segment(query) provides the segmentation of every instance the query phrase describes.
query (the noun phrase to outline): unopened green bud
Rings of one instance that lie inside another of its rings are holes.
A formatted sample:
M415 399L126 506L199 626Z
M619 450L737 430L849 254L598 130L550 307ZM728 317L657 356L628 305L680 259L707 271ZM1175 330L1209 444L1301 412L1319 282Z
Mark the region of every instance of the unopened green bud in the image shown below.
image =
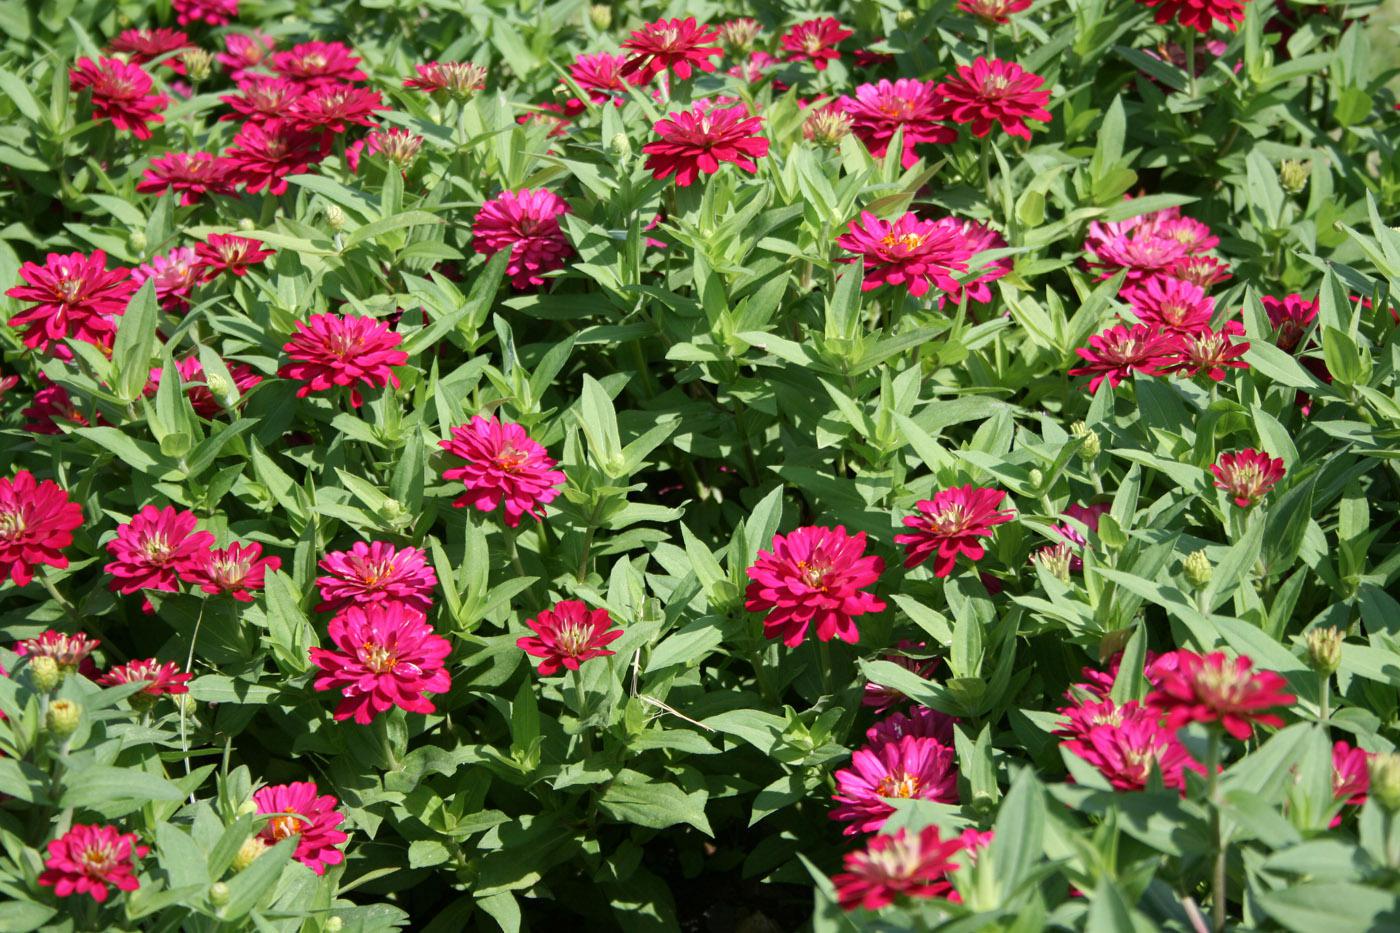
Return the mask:
M50 733L61 739L72 735L77 729L81 722L82 710L78 704L70 700L64 699L57 699L50 704L45 717L45 726Z
M266 842L258 836L250 836L241 846L233 859L232 867L235 872L241 872L248 868L251 864L264 854L268 848Z
M332 204L327 206L325 213L326 222L330 226L332 230L339 231L347 224L348 218L342 209L336 205Z
M141 230L133 230L129 233L128 240L128 244L135 253L144 254L148 245L148 241L145 232Z
M1210 583L1213 573L1213 567L1204 549L1200 549L1187 555L1183 563L1183 572L1188 582L1196 589L1201 589Z
M34 688L40 692L47 693L53 691L62 681L63 675L55 659L48 656L40 655L32 658L29 664L30 678Z
M217 908L225 906L228 902L230 898L230 889L228 885L223 882L216 882L210 886L208 893L208 897L211 904Z
M327 933L338 933L343 929L344 923L341 917L333 916L325 920L324 929Z
M1371 756L1368 762L1370 781L1370 794L1385 809L1393 812L1400 808L1400 754L1392 753L1378 753Z
M1035 561L1049 573L1064 582L1069 582L1074 554L1072 550L1067 544L1060 544L1041 548L1034 556Z
M241 231L247 232L256 229L256 223L251 218L245 217L239 220L238 227Z
M387 520L391 522L396 522L402 519L407 513L405 506L398 500L394 498L386 498L380 508L380 514Z
M211 75L213 60L213 56L207 51L201 48L192 48L184 51L179 57L186 70L188 76L194 82L200 82L206 80Z
M227 379L220 375L215 374L211 374L206 377L206 386L209 391L216 399L223 400L227 398L231 392L232 386Z
M1324 675L1330 675L1336 672L1340 666L1343 632L1335 626L1311 629L1307 634L1306 639L1309 666L1315 671Z
M1310 163L1293 160L1282 160L1279 169L1279 178L1282 188L1287 192L1296 194L1301 192L1306 188L1310 173Z
M610 7L604 4L593 4L589 9L589 19L595 28L600 31L606 31L611 27L613 19L612 11Z
M612 153L620 159L624 161L628 160L632 153L632 148L629 137L624 133L620 132L612 137L609 142L609 148Z
M899 27L903 29L908 29L914 23L917 18L915 12L906 8L899 10L896 16L896 22Z
M1039 490L1044 483L1045 479L1043 472L1037 468L1033 468L1028 471L1027 480L1029 487L1033 490Z
M1083 421L1073 423L1071 433L1073 437L1082 438L1083 442L1078 455L1083 461L1088 462L1095 460L1101 452L1102 448L1098 434Z

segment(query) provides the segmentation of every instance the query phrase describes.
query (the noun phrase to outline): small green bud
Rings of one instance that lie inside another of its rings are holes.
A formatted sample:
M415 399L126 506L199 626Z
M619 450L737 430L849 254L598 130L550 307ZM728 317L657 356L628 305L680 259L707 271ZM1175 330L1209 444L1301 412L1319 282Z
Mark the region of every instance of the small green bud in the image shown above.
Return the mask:
M380 513L383 518L390 522L398 522L406 516L407 511L404 505L398 500L394 498L386 498L380 508Z
M630 159L632 152L632 148L629 137L624 133L620 132L611 137L609 144L609 148L612 153L620 159L624 161Z
M899 11L896 16L896 23L902 29L907 29L915 22L917 17L915 12L906 8Z
M1080 421L1074 423L1071 428L1072 437L1082 438L1083 442L1079 452L1080 459L1087 463L1096 459L1102 451L1101 442L1097 432L1087 426L1086 422Z
M77 729L81 722L82 710L78 704L70 700L64 699L57 699L50 704L45 717L45 724L48 731L55 736L61 739L72 735Z
M1029 485L1032 490L1038 490L1043 486L1045 479L1043 472L1037 468L1033 468L1028 471L1027 480Z
M233 386L223 376L216 374L210 374L206 376L206 386L210 393L218 400L223 402L230 396Z
M62 681L63 675L55 659L49 656L39 655L32 658L29 664L30 678L35 689L43 693L48 693L57 688Z
M589 9L589 18L594 27L600 31L606 31L611 27L613 19L611 8L603 4L593 4Z
M1279 169L1279 176L1280 184L1286 192L1296 194L1301 192L1306 188L1310 174L1310 164L1296 160L1282 160Z
M239 220L238 227L241 231L247 232L256 229L256 223L251 218L245 217Z
M144 254L148 245L147 237L144 231L140 230L134 230L129 233L128 240L128 244L135 253Z
M232 863L232 867L235 873L244 871L258 858L262 856L268 848L266 842L258 836L250 836L242 845L236 854Z
M184 51L179 57L186 69L187 74L192 81L197 83L206 80L212 72L213 56L207 51L201 48L192 48Z
M1371 795L1385 809L1392 812L1400 809L1400 754L1392 753L1378 753L1371 756L1368 763Z
M1335 626L1311 629L1307 634L1306 639L1309 666L1315 671L1324 675L1330 675L1336 672L1340 666L1343 632Z
M1183 573L1192 587L1199 590L1208 585L1212 578L1213 572L1213 567L1204 549L1189 553L1183 561Z
M243 802L239 807L237 811L237 816L252 815L259 813L256 802L250 799Z
M326 221L333 231L340 231L348 222L348 218L344 211L337 205L332 204L327 206L325 213Z
M325 921L324 930L328 933L339 933L343 928L344 924L342 919L338 916L331 916Z
M1074 556L1072 549L1066 544L1061 544L1044 547L1035 553L1034 560L1049 573L1064 582L1068 582L1070 578L1072 561Z
M230 898L230 889L228 885L223 882L216 882L209 887L208 896L210 902L214 907L219 908L225 906L228 902Z

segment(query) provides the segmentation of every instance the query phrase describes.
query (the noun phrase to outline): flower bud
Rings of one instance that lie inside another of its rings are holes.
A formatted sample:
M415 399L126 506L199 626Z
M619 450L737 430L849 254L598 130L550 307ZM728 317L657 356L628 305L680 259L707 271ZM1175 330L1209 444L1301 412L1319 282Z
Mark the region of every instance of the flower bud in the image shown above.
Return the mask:
M344 924L342 919L338 916L331 916L324 921L323 929L328 933L339 933L343 928Z
M228 885L223 882L216 882L209 887L208 896L210 902L216 909L225 906L228 902L230 898L230 889Z
M82 709L77 703L66 699L57 699L50 704L45 717L45 725L48 731L56 737L62 739L72 735L77 729L81 721Z
M39 655L32 658L29 664L30 679L35 689L46 694L57 688L63 679L63 675L55 659L47 656Z
M1031 468L1027 474L1027 481L1028 485L1031 490L1039 490L1045 482L1045 477L1043 472L1037 468Z
M256 229L256 223L251 218L245 217L239 220L238 227L241 231L247 232Z
M141 230L133 230L129 233L128 240L128 244L135 253L144 254L148 245L148 241L145 233Z
M1302 192L1306 188L1310 174L1310 164L1296 160L1282 160L1279 169L1279 178L1282 188L1287 192L1295 194Z
M344 211L337 205L331 204L326 207L325 214L326 221L332 230L337 231L341 230L348 222L348 218Z
M216 399L223 400L229 396L233 387L222 375L214 374L210 374L206 376L205 384L208 390Z
M407 513L405 506L398 500L394 498L386 498L382 504L379 510L382 517L389 522L397 522L404 518Z
M632 156L632 148L629 137L624 133L620 132L613 136L609 142L609 148L611 152L621 160L625 162Z
M1069 582L1074 554L1067 544L1062 543L1057 545L1048 546L1040 549L1033 555L1033 559L1047 572L1064 582Z
M253 862L264 854L268 847L265 841L257 836L250 836L241 846L233 859L232 867L235 872L241 872L248 868Z
M178 58L185 67L188 77L194 82L200 82L208 79L212 71L213 57L208 51L201 48L192 48L184 51Z
M1205 550L1201 549L1187 555L1183 563L1183 572L1188 582L1196 589L1203 589L1212 580L1213 568Z
M1309 666L1315 671L1324 675L1330 675L1336 672L1340 666L1343 632L1335 626L1311 629L1307 634L1306 639Z
M829 105L810 112L803 124L802 131L805 139L824 147L837 147L846 136L850 135L852 123L850 116L843 110L838 107Z
M403 170L407 169L416 159L424 141L423 137L399 128L391 128L383 130L377 128L370 131L368 138L371 149L379 151L387 161Z
M1370 782L1370 795L1385 809L1393 812L1400 808L1400 754L1392 753L1377 753L1370 757L1368 763Z
M896 18L896 23L899 28L904 29L908 29L915 22L917 17L914 11L906 8L898 11Z
M745 52L751 48L762 28L761 24L751 18L744 17L722 23L719 28L721 43L732 52Z
M1102 448L1099 436L1093 429L1089 428L1084 421L1074 422L1071 428L1072 437L1082 438L1083 442L1079 452L1080 459L1087 463L1096 459L1101 452Z
M610 7L604 4L593 4L589 9L589 18L593 26L600 31L606 31L611 27L613 18L612 12Z

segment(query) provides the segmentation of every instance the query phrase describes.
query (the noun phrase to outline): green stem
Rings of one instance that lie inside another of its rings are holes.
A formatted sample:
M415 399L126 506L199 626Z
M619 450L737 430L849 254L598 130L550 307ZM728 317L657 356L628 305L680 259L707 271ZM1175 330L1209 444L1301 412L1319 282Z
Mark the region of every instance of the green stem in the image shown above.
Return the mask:
M507 547L508 556L518 576L522 578L527 576L521 559L519 555L516 538L518 533L517 529L507 526L504 531Z
M595 521L590 513L589 521L585 531L576 578L578 583L586 583L588 576L591 548L596 529Z
M179 701L180 709L180 719L179 724L181 743L184 756L184 766L186 777L190 774L189 754L190 750L186 729L186 720L189 701L187 694L180 697ZM188 674L192 673L192 665L207 600L203 600L192 633L184 671ZM192 791L189 799L191 804L196 802Z
M992 186L990 173L991 151L991 139L990 134L981 141L980 165L980 175L986 198L989 214L991 213L993 206Z
M818 652L820 673L823 690L823 694L828 696L833 694L831 667L832 669L830 646L829 642L824 640L818 640Z
M1197 83L1195 63L1196 30L1187 27L1185 56L1186 60L1186 71L1188 79L1188 93L1190 98L1194 99L1197 95Z
M1212 728L1207 749L1206 762L1206 788L1207 802L1210 809L1210 828L1214 855L1212 900L1213 930L1217 933L1223 933L1226 925L1227 895L1227 850L1222 831L1220 802L1218 798L1218 774L1221 757L1222 736L1219 728Z
M573 681L574 703L579 722L581 749L585 757L591 753L591 729L584 723L587 718L586 703L586 694L583 684L581 668L573 671L571 676Z
M1320 681L1319 718L1321 722L1326 723L1330 716L1330 692L1331 694L1330 674L1323 673L1319 675Z

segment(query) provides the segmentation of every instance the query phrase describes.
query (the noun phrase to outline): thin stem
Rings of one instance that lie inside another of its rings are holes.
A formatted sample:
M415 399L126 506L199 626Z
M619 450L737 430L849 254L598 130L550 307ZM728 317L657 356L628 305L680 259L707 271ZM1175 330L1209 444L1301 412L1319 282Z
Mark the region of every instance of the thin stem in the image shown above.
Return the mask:
M818 640L819 667L824 696L833 694L832 680L830 642L823 640Z
M1330 692L1331 694L1330 674L1323 673L1319 675L1320 681L1319 718L1321 722L1326 723L1330 716Z
M980 175L986 198L989 214L992 212L993 204L992 186L990 173L991 151L991 139L990 134L982 139L980 158Z
M591 549L596 529L594 521L591 517L586 528L576 578L579 583L587 582Z
M189 753L190 749L186 731L186 722L188 702L185 694L179 699L180 715L179 727L182 748L184 755L184 768L187 778L190 773ZM192 675L192 665L198 637L207 600L201 601L201 605L192 634L184 672ZM189 799L192 805L196 800L192 791Z
M1223 933L1226 925L1227 891L1227 849L1222 834L1220 804L1218 797L1218 774L1221 757L1222 734L1218 728L1213 728L1210 735L1206 758L1206 788L1207 800L1210 810L1210 824L1214 858L1212 908L1214 933Z
M1186 60L1186 71L1188 79L1188 93L1190 98L1194 99L1197 95L1197 83L1195 61L1196 32L1193 28L1187 27L1185 56Z
M581 748L585 757L591 753L591 732L585 722L587 718L586 707L586 694L583 684L581 668L572 671L571 678L573 682L574 702L579 723Z
M81 620L74 606L64 597L60 594L53 582L48 576L47 572L41 572L38 576L41 584L51 597L60 607L73 623L81 625Z
M518 533L517 529L507 526L504 531L507 547L508 556L518 576L522 578L527 575L518 551L516 539Z

